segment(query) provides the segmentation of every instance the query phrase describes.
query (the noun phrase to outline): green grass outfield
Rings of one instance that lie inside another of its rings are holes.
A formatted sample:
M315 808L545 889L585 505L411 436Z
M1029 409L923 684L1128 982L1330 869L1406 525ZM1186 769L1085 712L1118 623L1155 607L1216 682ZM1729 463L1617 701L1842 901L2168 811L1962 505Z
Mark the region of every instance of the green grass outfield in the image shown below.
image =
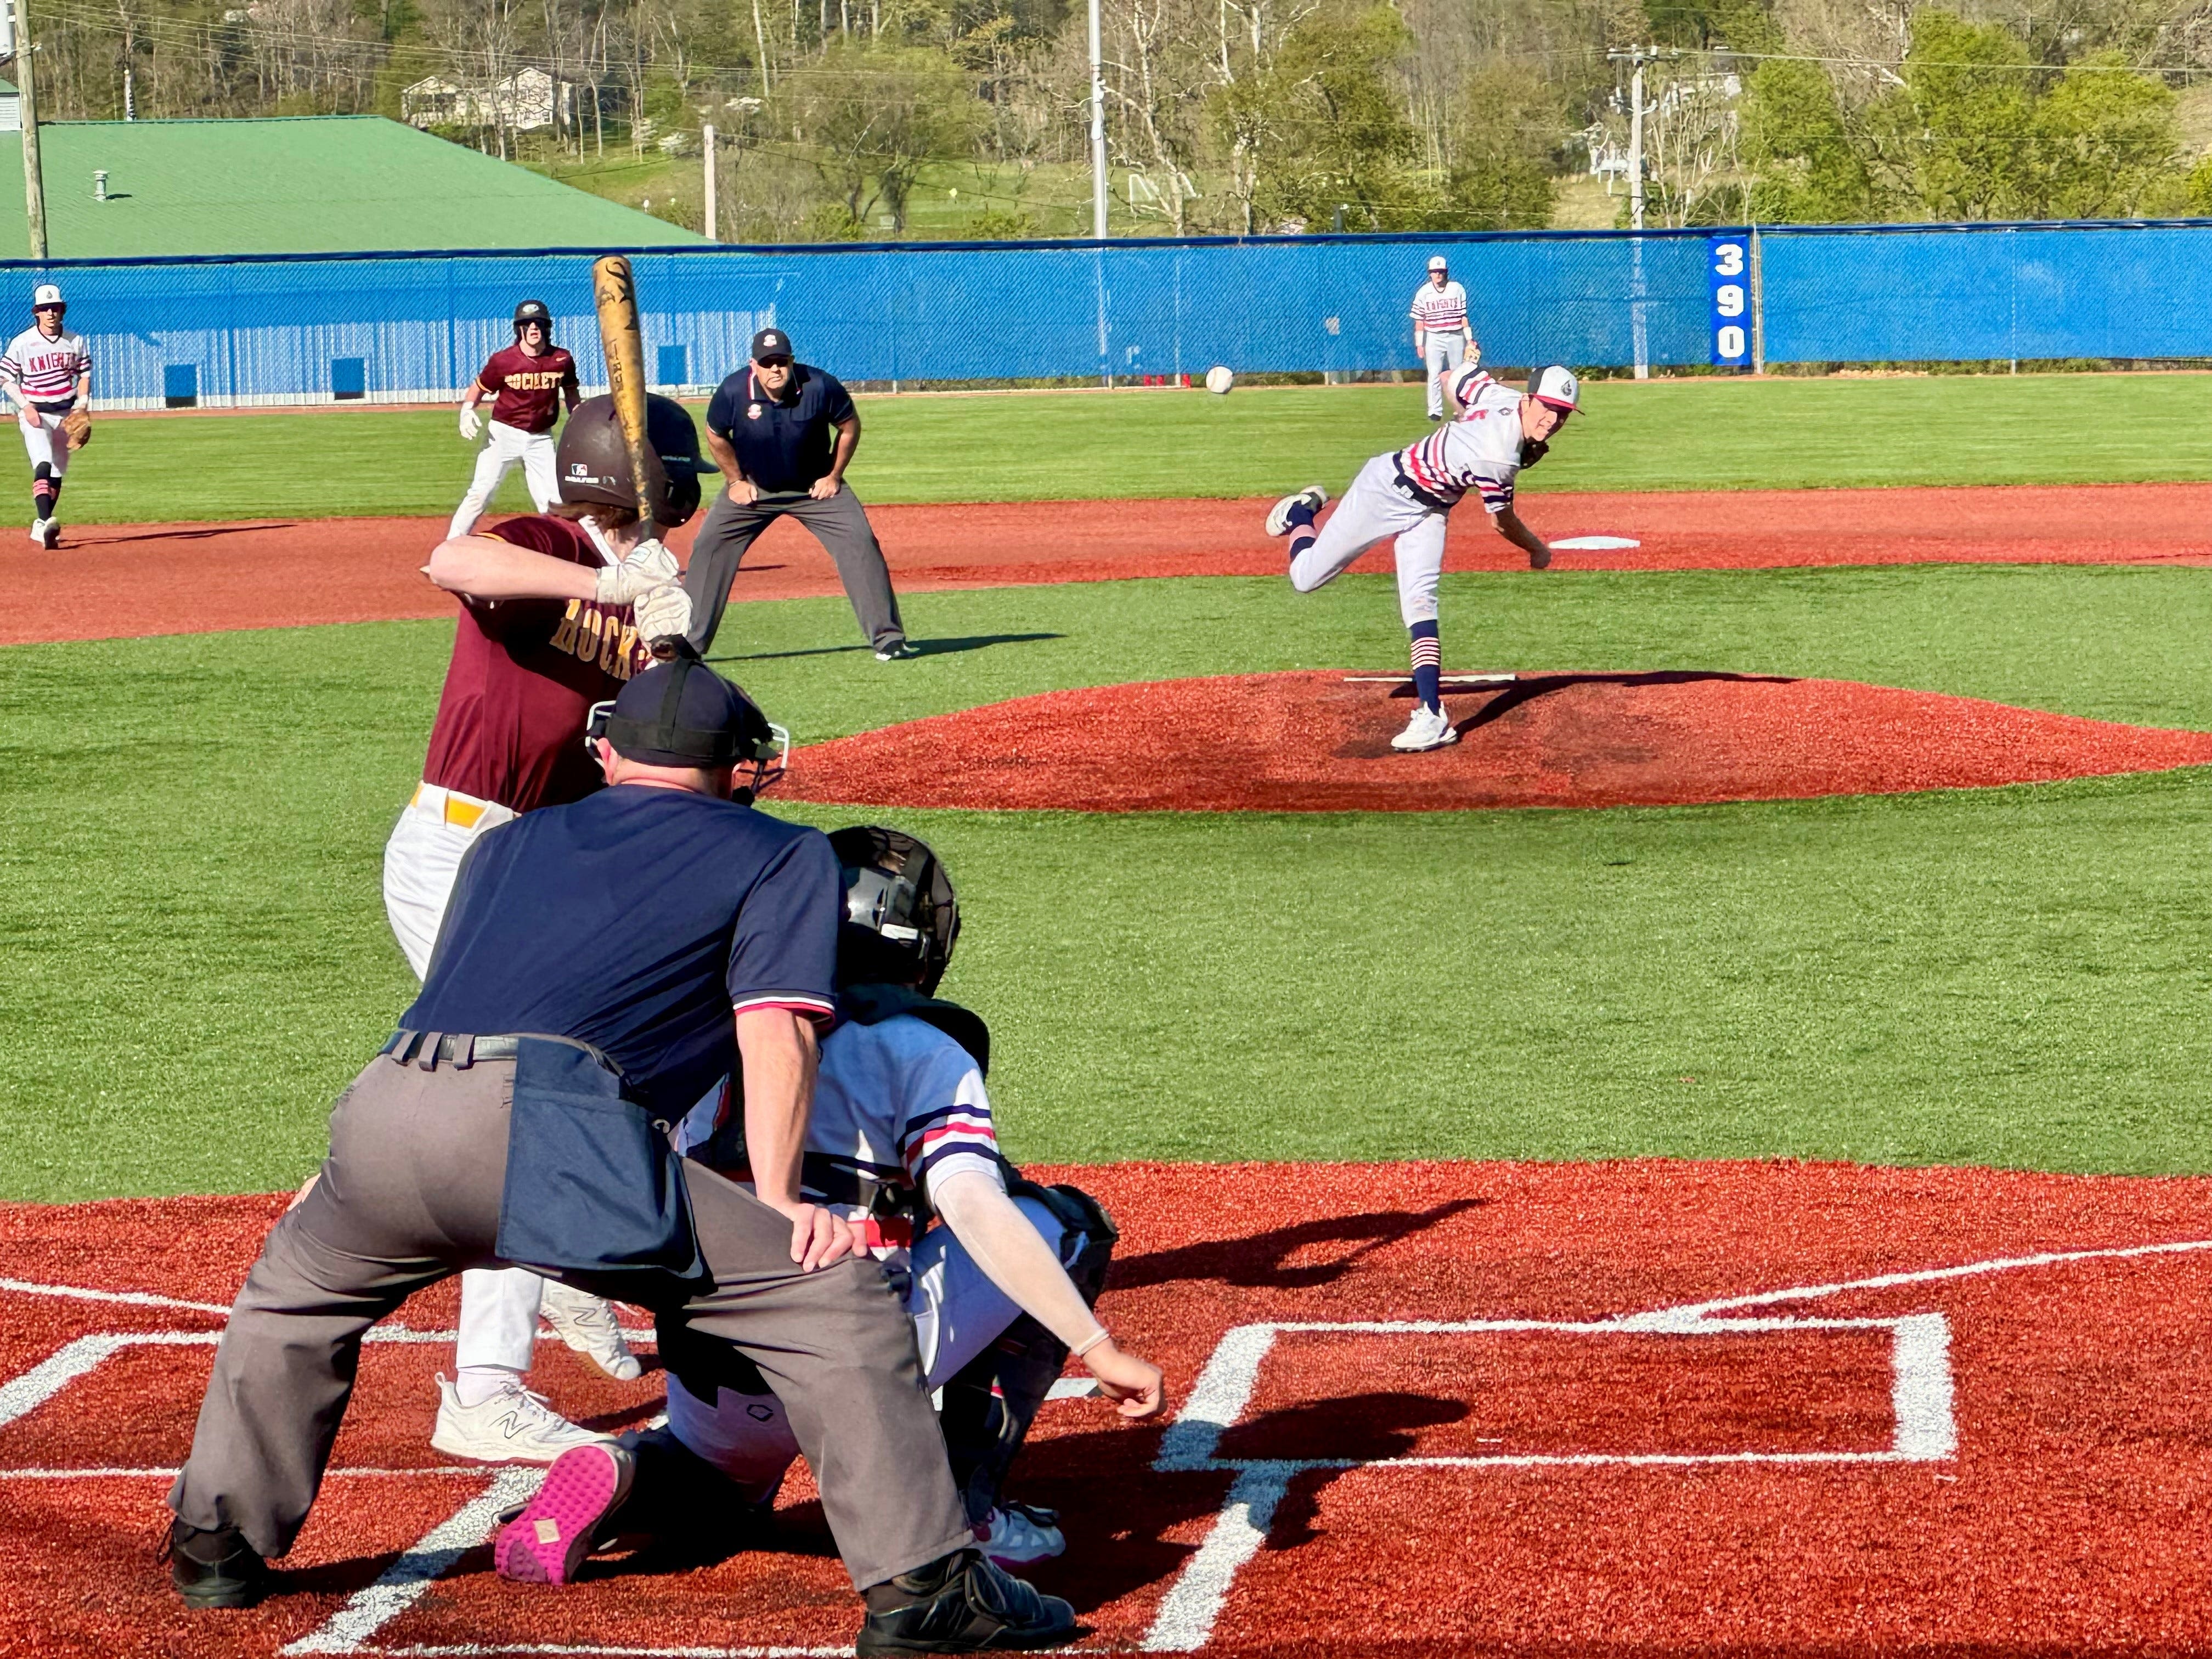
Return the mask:
M1588 387L1589 414L1526 480L1530 491L2165 481L2212 479L2212 375L2143 374L1850 380L1597 381ZM851 477L864 498L881 502L1247 496L1280 493L1316 477L1339 486L1368 458L1425 431L1419 386L1254 388L1217 399L1201 392L1028 393L862 398L866 436ZM64 505L68 523L449 514L465 488L472 463L449 409L108 419L70 477ZM519 471L496 504L527 509Z
M1683 809L1396 815L887 814L935 840L959 879L969 925L947 989L988 1014L1000 1039L994 1085L1017 1155L1050 1159L1778 1154L2122 1171L2212 1170L2203 1115L2212 957L2212 769L2034 787ZM412 984L384 925L377 882L382 840L417 770L451 627L418 623L21 647L0 653L9 810L0 819L8 904L0 910L0 1197L266 1189L296 1182L319 1156L329 1099L397 1019ZM1445 579L1451 664L1818 673L1960 692L2103 718L2212 728L2212 685L2202 671L2212 596L2204 573L2168 568L1943 567ZM805 740L1056 686L1332 664L1394 665L1404 649L1386 576L1356 576L1301 601L1276 582L1218 579L922 594L908 603L917 636L958 647L896 665L854 651L840 599L734 609L732 669ZM787 808L825 824L854 813Z

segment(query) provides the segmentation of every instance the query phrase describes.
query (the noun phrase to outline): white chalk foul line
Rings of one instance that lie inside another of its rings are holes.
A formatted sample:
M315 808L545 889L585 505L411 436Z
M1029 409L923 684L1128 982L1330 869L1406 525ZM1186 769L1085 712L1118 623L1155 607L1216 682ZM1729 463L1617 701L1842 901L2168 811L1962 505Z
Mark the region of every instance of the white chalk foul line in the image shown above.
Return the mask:
M187 1300L142 1291L121 1291L0 1278L0 1291L36 1296L195 1311L228 1317L229 1306Z
M1268 1524L1291 1479L1302 1470L1428 1468L1536 1469L1556 1468L1905 1464L1948 1461L1959 1449L1948 1319L1938 1312L1865 1319L1715 1317L1735 1310L2087 1261L2124 1260L2212 1250L2212 1239L2148 1245L2046 1252L1750 1294L1594 1321L1480 1320L1455 1322L1284 1322L1237 1327L1224 1335L1163 1441L1153 1467L1158 1472L1233 1472L1235 1479L1212 1529L1170 1586L1141 1645L1148 1651L1188 1652L1205 1645L1238 1572L1264 1543ZM1218 1456L1220 1438L1248 1406L1261 1365L1282 1333L1446 1334L1536 1331L1597 1336L1638 1334L1670 1337L1881 1328L1892 1332L1893 1445L1874 1451L1507 1455L1355 1460L1243 1460Z
M283 1656L356 1653L384 1626L410 1608L435 1579L451 1569L467 1552L489 1539L501 1510L526 1501L543 1478L544 1471L532 1467L500 1469L486 1487L397 1559L377 1581L357 1593L319 1629L279 1650Z

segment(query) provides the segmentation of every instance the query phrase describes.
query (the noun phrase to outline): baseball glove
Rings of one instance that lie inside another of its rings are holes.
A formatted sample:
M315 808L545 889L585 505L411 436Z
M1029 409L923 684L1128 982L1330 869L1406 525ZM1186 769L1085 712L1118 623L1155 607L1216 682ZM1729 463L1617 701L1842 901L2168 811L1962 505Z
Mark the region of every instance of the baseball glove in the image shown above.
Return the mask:
M92 428L91 417L88 410L80 407L72 409L64 418L61 423L71 450L82 449L89 443Z
M1521 447L1519 465L1522 468L1532 466L1542 459L1548 452L1548 441L1523 438Z

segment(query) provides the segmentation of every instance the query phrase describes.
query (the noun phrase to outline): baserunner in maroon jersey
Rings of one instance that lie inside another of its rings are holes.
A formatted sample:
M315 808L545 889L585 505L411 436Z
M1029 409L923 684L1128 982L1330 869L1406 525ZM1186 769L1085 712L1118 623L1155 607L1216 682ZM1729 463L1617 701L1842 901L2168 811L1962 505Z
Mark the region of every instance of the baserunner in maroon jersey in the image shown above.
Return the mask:
M670 479L668 523L643 521L612 399L601 396L576 407L559 442L560 502L548 513L505 520L486 534L457 534L434 550L426 574L462 600L456 635L421 783L391 836L385 858L385 896L392 928L418 979L427 972L460 860L479 835L533 808L574 801L602 787L601 771L582 742L590 711L651 662L650 641L684 634L690 615L674 558L657 538L690 518L699 502L700 443L690 416L672 400L649 399L648 438ZM450 1455L487 1462L550 1462L563 1449L601 1437L568 1421L526 1387L541 1311L565 1341L618 1381L641 1373L607 1304L520 1269L465 1272L453 1381L441 1377L434 1447Z
M542 514L560 499L556 481L556 447L551 434L563 400L572 415L580 402L577 379L572 355L551 343L552 314L544 302L527 299L514 313L514 344L493 354L463 397L458 421L463 439L474 442L483 425L477 407L484 398L493 398L489 435L478 453L472 482L453 518L448 534L457 538L469 534L509 471L520 461L536 509Z

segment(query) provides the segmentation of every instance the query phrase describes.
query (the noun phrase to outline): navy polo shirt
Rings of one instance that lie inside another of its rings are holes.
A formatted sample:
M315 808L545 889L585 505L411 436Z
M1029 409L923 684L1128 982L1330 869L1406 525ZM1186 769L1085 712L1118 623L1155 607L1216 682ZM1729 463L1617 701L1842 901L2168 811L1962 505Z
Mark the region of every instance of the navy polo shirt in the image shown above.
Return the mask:
M751 365L723 380L708 404L707 426L732 445L744 476L763 489L780 492L805 489L829 472L834 458L836 424L853 419L856 412L851 397L839 380L817 368L797 362L781 401L773 398L757 384Z
M478 1034L534 1033L580 1038L605 1052L623 1069L632 1097L674 1121L738 1066L732 1011L785 1006L826 1024L834 1016L833 977L843 898L838 861L823 834L750 809L688 792L623 784L572 804L535 810L477 838L461 866L423 988L401 1024L410 1030Z

